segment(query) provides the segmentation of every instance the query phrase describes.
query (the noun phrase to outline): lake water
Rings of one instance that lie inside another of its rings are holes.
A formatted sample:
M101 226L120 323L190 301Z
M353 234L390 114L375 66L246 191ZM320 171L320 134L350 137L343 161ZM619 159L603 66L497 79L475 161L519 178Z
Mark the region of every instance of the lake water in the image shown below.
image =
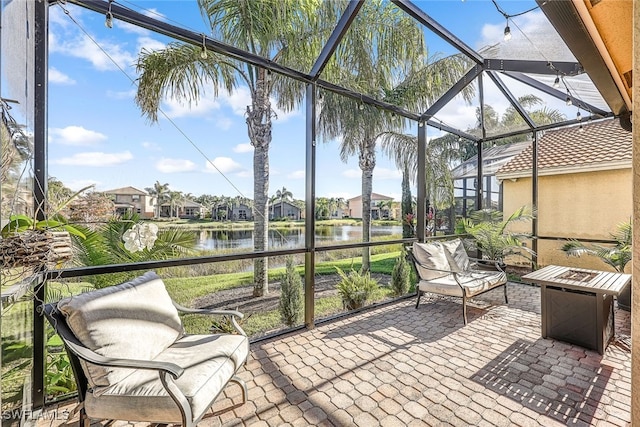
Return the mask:
M204 230L197 232L197 247L206 250L240 249L253 248L253 230ZM326 226L316 227L315 237L317 245L330 245L335 243L354 242L362 242L362 226ZM287 229L269 230L268 245L269 249L284 249L304 247L304 228L291 228ZM371 229L371 237L388 236L402 237L402 226L376 226Z

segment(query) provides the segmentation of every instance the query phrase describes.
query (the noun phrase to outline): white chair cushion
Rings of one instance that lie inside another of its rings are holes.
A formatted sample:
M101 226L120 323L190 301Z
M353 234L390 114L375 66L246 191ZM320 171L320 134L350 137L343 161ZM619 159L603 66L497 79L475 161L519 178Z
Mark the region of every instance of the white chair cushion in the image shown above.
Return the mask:
M450 269L449 263L446 257L444 248L439 242L429 243L422 243L414 242L412 252L417 262L416 267L420 278L424 280L431 280L448 275L447 274ZM435 271L429 269L444 270L446 271Z
M239 335L186 335L156 357L155 360L174 363L186 369L183 375L175 381L178 388L182 391L192 407L194 420L200 418L211 405L219 393L238 369L247 359L249 348L247 337ZM137 370L118 383L99 393L86 393L85 408L88 416L92 418L112 418L131 421L143 421L159 423L181 423L181 415L179 409L163 387L157 371Z
M506 274L502 272L486 272L471 272L458 274L458 278L464 290L467 297L472 297L495 287L505 284L507 280ZM420 291L433 293L450 296L463 297L462 290L456 281L453 274L427 281L422 279L417 285Z
M57 306L65 316L71 330L83 345L103 356L133 359L152 360L176 341L184 333L180 318L162 281L154 272L148 272L129 282L74 296L61 301ZM91 388L103 388L116 383L132 373L132 369L105 367L82 362Z
M444 241L440 242L445 251L445 255L450 266L450 270L456 272L461 272L469 270L470 266L470 261L461 239L453 239L455 240Z

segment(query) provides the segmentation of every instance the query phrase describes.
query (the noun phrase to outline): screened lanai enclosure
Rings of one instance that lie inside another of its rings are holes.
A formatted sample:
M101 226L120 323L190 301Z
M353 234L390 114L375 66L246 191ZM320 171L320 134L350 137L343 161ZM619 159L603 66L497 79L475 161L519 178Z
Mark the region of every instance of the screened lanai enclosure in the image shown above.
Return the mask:
M336 270L364 269L382 282L372 307L415 295L412 289L391 290L390 271L403 245L453 233L457 221L481 209L502 210L507 203L499 170L525 151L531 164L517 180L517 202L536 210L543 195L538 180L539 139L557 129L573 129L576 136L603 122L630 130L630 82L608 77L577 33L585 28L567 28L571 18L585 12L573 2L549 1L268 1L234 2L205 0L166 2L78 0L56 1L9 0L2 2L0 36L2 131L2 409L4 426L7 411L36 410L74 394L75 386L61 343L36 309L44 302L119 283L152 269L164 277L171 296L186 306L238 309L251 314L244 325L255 341L351 314L336 290ZM538 210L534 219L525 225L531 249L538 252L541 242L581 238L588 242L608 242L608 231L633 214L630 205L597 220L600 234L539 234L537 219L557 214ZM302 315L284 324L277 309L287 259L292 259L303 279ZM392 200L384 209L398 213L389 225L373 221L369 212L381 208L380 200ZM348 222L346 200L359 196L361 218ZM195 330L208 330L210 325L189 317L184 323ZM33 231L54 231L55 236L41 242ZM446 223L435 224L434 212L447 212ZM276 219L275 211L286 206L291 214ZM616 169L632 168L627 157ZM19 239L19 249L10 248L10 239ZM324 217L346 221L328 224Z

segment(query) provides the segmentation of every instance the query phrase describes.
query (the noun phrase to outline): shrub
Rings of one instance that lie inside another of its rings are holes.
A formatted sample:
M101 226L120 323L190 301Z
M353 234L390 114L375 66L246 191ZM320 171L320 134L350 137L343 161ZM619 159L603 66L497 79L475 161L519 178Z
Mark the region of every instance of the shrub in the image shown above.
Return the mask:
M335 268L342 279L337 285L338 293L342 299L345 310L352 310L360 308L364 306L366 301L370 299L378 288L378 282L370 277L370 272L362 274L352 269L347 275L338 267Z
M295 270L292 257L286 258L286 269L281 281L281 285L279 305L279 310L282 320L287 326L292 327L301 320L304 306L303 298L302 283L301 277Z
M405 249L403 248L399 256L396 260L396 263L392 271L391 284L394 296L398 297L404 295L409 291L410 283L411 269L406 258L407 255Z

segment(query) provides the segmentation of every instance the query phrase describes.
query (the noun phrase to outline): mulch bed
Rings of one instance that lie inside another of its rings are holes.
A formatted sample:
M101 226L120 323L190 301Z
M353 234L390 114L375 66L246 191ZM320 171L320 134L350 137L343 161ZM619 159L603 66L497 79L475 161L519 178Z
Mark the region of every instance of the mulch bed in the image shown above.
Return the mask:
M253 284L245 285L216 292L194 300L194 306L198 308L219 309L230 309L237 310L246 314L275 310L278 308L280 293L280 281L273 281L269 283L269 294L261 297L253 297ZM330 275L320 275L315 277L315 299L337 295L336 285L340 280L339 274L332 274ZM388 285L390 281L390 275L372 273L371 277L377 279L380 285Z

